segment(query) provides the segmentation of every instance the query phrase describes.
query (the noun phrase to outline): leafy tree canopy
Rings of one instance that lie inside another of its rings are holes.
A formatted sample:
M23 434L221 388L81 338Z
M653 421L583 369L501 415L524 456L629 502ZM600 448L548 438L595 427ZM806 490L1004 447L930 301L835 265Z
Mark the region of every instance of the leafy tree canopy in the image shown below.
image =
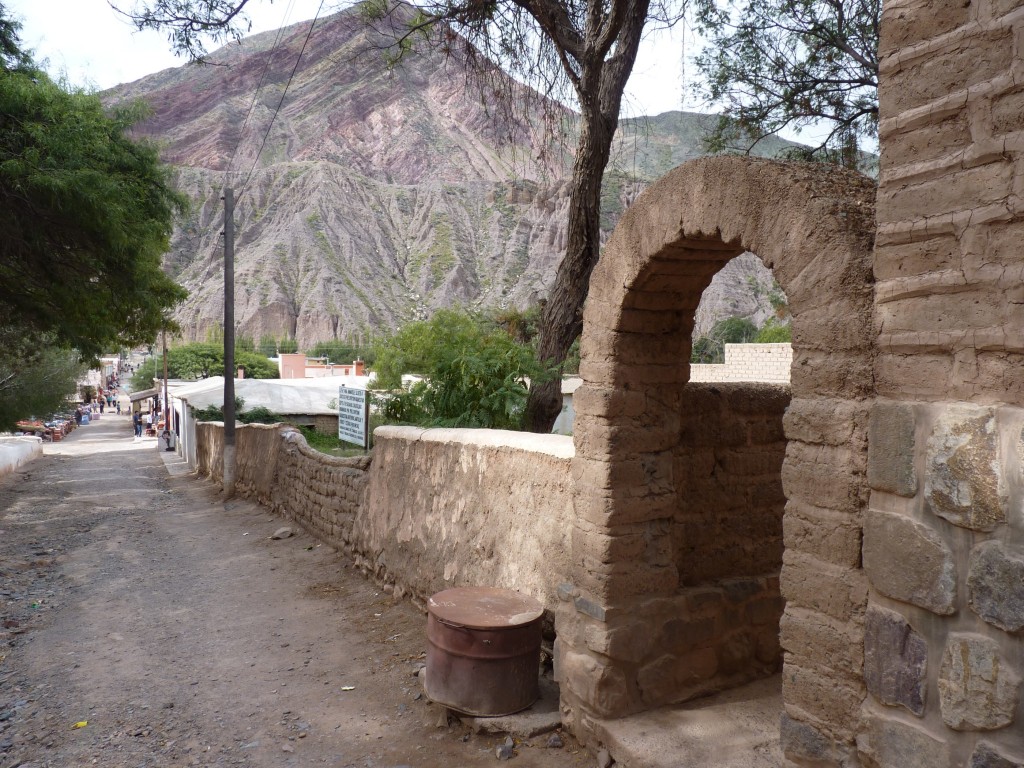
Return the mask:
M34 67L19 46L16 27L0 4L0 229L0 326L16 326L48 335L53 344L79 350L87 358L108 349L150 342L165 324L166 312L186 295L161 269L161 256L167 248L175 214L184 207L184 199L172 189L167 169L160 164L155 147L128 139L126 131L143 115L138 106L106 114L97 96L67 90Z
M78 379L85 374L87 367L78 353L53 345L46 337L24 332L24 328L0 328L0 431L12 429L17 421L30 417L45 418L67 405L67 398L76 392Z
M168 348L167 367L168 377L174 379L196 380L223 375L224 371L223 357L223 347L215 344L197 342ZM244 367L248 378L265 379L273 379L278 377L278 368L265 357L258 353L245 351L236 347L235 352L235 363L240 367ZM132 380L132 388L137 391L152 387L154 378L163 378L163 358L161 354L154 354L137 369Z
M377 356L378 386L398 387L402 373L419 373L427 378L407 391L385 396L380 404L387 421L438 426L522 429L529 381L542 381L545 375L531 346L518 342L503 330L495 328L492 323L462 312L447 310L437 313L431 320L409 324L379 346Z
M709 42L695 62L703 77L694 89L725 111L708 141L710 150L748 149L768 135L790 127L798 130L823 123L832 126L829 134L807 155L855 168L861 164L860 142L877 137L878 40L881 0L700 0L696 0L696 23Z
M691 363L722 363L724 359L724 344L729 343L751 343L758 333L758 328L749 318L741 317L729 317L718 321L712 327L708 334L700 337L694 341L691 353Z

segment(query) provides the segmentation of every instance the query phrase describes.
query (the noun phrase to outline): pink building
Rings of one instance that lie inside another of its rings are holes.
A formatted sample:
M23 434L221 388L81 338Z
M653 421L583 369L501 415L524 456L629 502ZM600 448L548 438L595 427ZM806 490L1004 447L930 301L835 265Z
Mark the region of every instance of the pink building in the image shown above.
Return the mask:
M295 379L316 378L338 376L365 376L365 363L361 360L357 360L350 364L337 364L325 363L318 359L311 359L302 353L283 353L278 356L279 374L280 379Z

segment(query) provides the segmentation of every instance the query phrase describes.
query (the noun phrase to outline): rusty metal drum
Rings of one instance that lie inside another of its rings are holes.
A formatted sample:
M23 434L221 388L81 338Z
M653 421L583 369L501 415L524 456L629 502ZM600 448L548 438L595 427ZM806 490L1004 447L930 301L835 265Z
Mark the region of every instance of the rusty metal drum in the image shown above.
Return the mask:
M425 682L427 697L465 715L496 716L511 714L531 706L539 696L539 669L543 606L534 599L511 590L482 587L451 588L435 594L428 600L427 651Z

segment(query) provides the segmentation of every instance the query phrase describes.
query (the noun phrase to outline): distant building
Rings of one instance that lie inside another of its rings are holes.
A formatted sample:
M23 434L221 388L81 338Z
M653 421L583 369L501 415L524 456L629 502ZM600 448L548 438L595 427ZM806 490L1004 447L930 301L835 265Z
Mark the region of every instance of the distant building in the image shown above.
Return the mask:
M342 376L366 376L365 365L362 360L357 360L350 364L338 364L330 363L318 358L308 358L304 353L282 353L278 356L279 378L283 380L292 379L303 379Z

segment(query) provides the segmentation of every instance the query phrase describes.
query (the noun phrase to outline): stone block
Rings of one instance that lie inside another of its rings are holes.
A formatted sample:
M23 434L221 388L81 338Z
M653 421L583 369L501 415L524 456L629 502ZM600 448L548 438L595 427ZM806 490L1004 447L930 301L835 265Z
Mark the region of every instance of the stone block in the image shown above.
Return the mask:
M665 622L662 626L656 646L677 653L685 652L701 646L710 645L712 640L718 635L718 627L714 617L693 619L677 618Z
M1005 727L1012 722L1019 702L1020 679L1005 658L1000 655L998 644L992 639L981 635L956 633L949 636L939 672L938 683L940 706L944 723L956 730L993 730Z
M927 643L924 637L912 629L908 621L900 614L871 605L865 615L864 638L864 678L869 692L882 703L891 706L902 706L919 717L924 713L926 689Z
M564 648L560 643L556 653L557 676L572 693L586 704L596 715L604 717L620 717L636 709L635 702L624 673L621 669L601 663L589 654L575 652Z
M878 766L882 768L952 768L953 762L946 743L922 730L894 719L870 714L865 720L864 728L857 738L858 751L868 766Z
M812 725L793 718L783 712L780 722L780 742L785 757L801 764L809 763L813 765L834 765L837 761L837 752L835 742Z
M997 751L992 745L985 742L979 742L976 747L971 757L969 768L1024 768L1024 756L1017 758L1007 757Z
M892 598L920 606L940 615L951 615L956 609L957 575L952 552L933 530L922 524L902 515L870 509L865 518L863 554L864 569L871 584L880 592Z
M872 408L869 424L868 459L868 478L870 486L874 489L906 497L913 497L917 490L917 480L914 463L916 454L915 433L915 417L913 405L905 403L879 402Z
M991 531L1006 521L1006 498L1000 495L1000 469L997 453L997 436L994 409L963 404L948 408L937 420L927 443L925 493L928 507L932 512L956 525L974 530Z
M637 680L643 701L650 705L654 705L678 701L683 690L712 678L718 670L718 660L716 648L705 648L681 655L665 654L639 670Z
M968 594L971 608L987 622L1009 632L1018 632L1024 629L1024 553L1012 551L999 541L989 541L978 546L972 551L968 571Z

